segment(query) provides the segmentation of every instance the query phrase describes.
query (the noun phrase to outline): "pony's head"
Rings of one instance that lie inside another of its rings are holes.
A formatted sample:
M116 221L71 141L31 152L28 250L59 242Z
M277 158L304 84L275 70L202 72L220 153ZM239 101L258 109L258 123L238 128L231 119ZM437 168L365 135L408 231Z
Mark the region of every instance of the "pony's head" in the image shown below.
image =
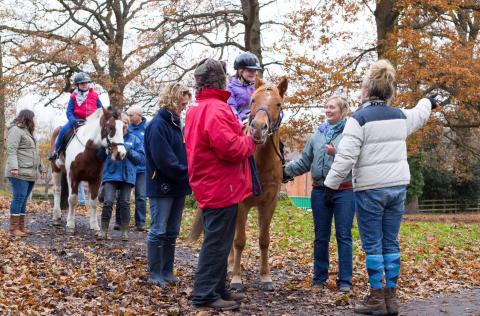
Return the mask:
M123 126L124 124L121 119L121 112L113 107L109 107L108 109L103 108L103 115L100 121L101 129L101 138L102 146L106 147L110 151L113 160L123 160L126 155L126 150L124 145L123 132Z
M287 78L283 78L277 86L270 84L265 84L261 79L257 77L255 83L255 90L251 100L251 111L249 119L249 127L252 138L256 144L264 144L269 136L278 131L283 117L283 112L282 107L284 96L288 86Z

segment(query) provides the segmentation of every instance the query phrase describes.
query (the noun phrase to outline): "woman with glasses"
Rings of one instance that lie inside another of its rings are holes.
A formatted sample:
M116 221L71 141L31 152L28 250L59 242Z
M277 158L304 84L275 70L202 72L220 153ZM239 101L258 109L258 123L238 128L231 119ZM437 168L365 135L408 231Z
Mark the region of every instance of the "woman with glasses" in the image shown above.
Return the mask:
M147 251L149 275L149 283L164 286L170 283L174 284L179 282L178 278L174 276L173 269L176 240L179 233L182 214L186 195L191 193L188 180L186 152L180 115L191 99L192 95L188 88L178 83L170 83L164 87L160 95L159 109L156 115L147 126L145 132L146 171L147 180L146 185L147 193L150 203L150 214L151 220L150 229L147 238Z

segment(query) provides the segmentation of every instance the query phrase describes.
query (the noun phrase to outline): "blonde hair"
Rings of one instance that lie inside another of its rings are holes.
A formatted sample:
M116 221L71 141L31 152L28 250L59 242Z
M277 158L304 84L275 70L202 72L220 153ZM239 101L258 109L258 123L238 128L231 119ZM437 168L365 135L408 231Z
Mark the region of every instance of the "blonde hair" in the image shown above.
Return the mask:
M371 65L369 70L362 84L362 94L366 95L367 99L371 100L376 99L387 101L391 100L395 95L395 80L396 72L394 68L391 63L387 60L381 59Z
M159 107L164 108L170 111L175 111L179 106L181 102L183 97L187 95L191 98L192 94L188 88L180 83L173 82L167 84L162 90L159 97Z
M342 118L346 117L349 111L349 107L347 99L340 95L336 94L331 96L327 99L326 103L331 102L329 101L334 100L336 101L336 105L338 105L342 113Z

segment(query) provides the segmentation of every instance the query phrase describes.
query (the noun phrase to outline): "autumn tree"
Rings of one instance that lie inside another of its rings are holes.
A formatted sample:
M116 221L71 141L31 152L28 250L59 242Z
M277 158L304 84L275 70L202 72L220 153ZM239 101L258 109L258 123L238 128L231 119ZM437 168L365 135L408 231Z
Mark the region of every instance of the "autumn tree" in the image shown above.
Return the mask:
M477 88L480 83L480 64L478 59L480 19L480 5L475 1L446 1L422 2L407 0L351 1L324 1L313 6L308 3L291 16L289 44L282 47L288 56L285 65L296 88L296 93L290 100L291 109L304 114L293 119L290 128L292 134L298 135L307 130L311 131L323 118L314 110L323 104L326 97L336 92L342 93L352 100L353 105L357 105L359 84L368 65L377 58L386 58L392 61L397 68L398 94L394 102L394 106L412 107L418 99L433 92L441 93L445 101L440 115L434 115L428 126L414 136L409 143L409 153L416 154L425 141L441 146L445 136L459 148L458 152L466 158L462 162L476 160L480 155L480 148L475 146L480 124L480 95ZM293 50L292 43L305 47L303 51Z
M71 88L69 80L73 73L82 70L91 73L94 80L107 91L112 104L122 107L128 104L125 94L130 86L128 102L138 102L153 81L177 80L194 67L195 63L187 55L189 49L188 44L215 30L228 16L241 13L231 8L217 9L214 2L145 0L141 1L126 0L52 1L42 0L38 1L22 1L25 6L21 11L14 2L10 2L8 17L3 18L0 27L0 31L7 32L18 35L16 43L17 74L30 70L28 83L36 85L46 96L55 91L52 101Z

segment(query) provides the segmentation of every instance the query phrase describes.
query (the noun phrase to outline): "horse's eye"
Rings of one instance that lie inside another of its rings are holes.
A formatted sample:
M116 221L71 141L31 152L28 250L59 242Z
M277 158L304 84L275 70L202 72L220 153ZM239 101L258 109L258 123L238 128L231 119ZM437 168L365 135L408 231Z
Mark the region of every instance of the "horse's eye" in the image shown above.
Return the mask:
M276 104L279 108L282 104L280 102Z

